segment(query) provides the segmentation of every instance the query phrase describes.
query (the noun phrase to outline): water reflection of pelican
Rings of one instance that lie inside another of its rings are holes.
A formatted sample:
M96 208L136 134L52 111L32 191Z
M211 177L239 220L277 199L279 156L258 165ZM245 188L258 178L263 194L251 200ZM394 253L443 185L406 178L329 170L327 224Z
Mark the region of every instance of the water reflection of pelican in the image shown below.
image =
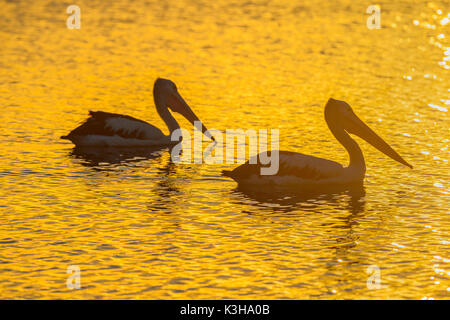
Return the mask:
M299 153L280 151L279 156L279 171L274 175L261 175L261 170L264 166L259 163L253 164L248 162L230 171L223 171L224 175L230 177L239 183L256 188L261 188L261 186L289 187L301 189L323 190L329 186L340 185L349 185L362 182L365 176L366 168L364 157L359 145L350 137L349 133L359 136L380 151L394 160L411 168L413 167L408 163L381 138L357 117L349 105L343 101L329 99L325 107L325 120L331 132L347 151L350 158L350 163L348 167L344 167L337 162Z
M355 184L351 186L336 186L330 187L325 191L317 191L311 190L307 192L301 191L290 191L288 192L284 189L254 190L256 189L245 185L238 185L234 192L234 195L240 197L239 203L248 205L250 201L255 206L275 212L286 213L303 209L312 210L316 209L321 210L321 206L334 203L342 205L341 200L345 198L346 206L352 215L357 215L364 211L365 203L365 190L363 184Z
M67 135L60 138L69 140L78 146L102 146L129 147L158 146L175 144L179 141L171 141L171 135L175 130L180 128L178 123L169 111L169 109L182 115L193 124L199 120L191 109L178 92L176 86L172 81L160 78L155 81L153 93L155 105L158 113L166 124L170 132L167 136L158 128L144 121L125 115L111 113L99 111L96 112L90 111L90 117L82 124L73 130ZM201 131L206 135L211 138L205 126L201 125Z
M111 147L107 148L89 147L76 147L70 152L70 156L81 160L82 165L90 167L98 167L102 165L108 165L121 164L125 165L146 160L156 159L162 155L169 148L165 147L152 147L130 148L117 148Z

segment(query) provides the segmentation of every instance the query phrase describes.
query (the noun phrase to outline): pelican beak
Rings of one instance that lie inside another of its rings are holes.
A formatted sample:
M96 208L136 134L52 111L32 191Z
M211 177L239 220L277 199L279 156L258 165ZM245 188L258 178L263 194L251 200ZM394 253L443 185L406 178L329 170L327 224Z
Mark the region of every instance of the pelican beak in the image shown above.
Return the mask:
M355 134L392 159L412 169L414 167L407 162L391 147L379 136L369 127L351 111L351 116L346 117L346 130L350 133Z
M195 114L190 107L181 96L178 92L174 92L169 102L170 108L175 112L179 113L183 116L189 121L199 130L206 136L212 140L215 141L214 137L209 133L207 128L203 124Z

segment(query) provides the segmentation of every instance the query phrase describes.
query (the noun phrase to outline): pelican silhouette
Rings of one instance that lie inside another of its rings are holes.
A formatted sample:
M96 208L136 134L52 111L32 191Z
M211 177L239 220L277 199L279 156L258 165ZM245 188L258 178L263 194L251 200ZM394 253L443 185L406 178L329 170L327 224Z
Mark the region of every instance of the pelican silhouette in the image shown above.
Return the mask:
M155 82L153 92L155 105L158 113L168 127L170 134L166 135L158 128L144 121L125 115L118 114L99 111L89 111L90 116L85 122L65 136L61 136L62 139L67 139L71 141L77 146L95 146L128 147L156 146L176 144L180 141L171 141L171 135L173 131L180 128L178 123L169 111L169 107L172 111L179 113L192 123L200 120L194 113L178 92L176 85L170 80L158 78ZM214 140L202 123L200 130L208 137Z
M349 134L355 134L369 143L384 154L404 165L413 167L408 163L380 137L361 120L356 115L346 102L330 98L325 107L325 120L330 130L334 136L348 152L350 159L350 164L346 167L334 161L294 152L279 151L279 171L274 175L260 175L260 169L262 165L257 161L249 161L231 171L224 170L223 175L230 177L242 185L259 188L264 185L282 186L301 186L307 189L325 189L339 185L350 185L363 182L366 170L365 162L362 151L356 141L351 138Z

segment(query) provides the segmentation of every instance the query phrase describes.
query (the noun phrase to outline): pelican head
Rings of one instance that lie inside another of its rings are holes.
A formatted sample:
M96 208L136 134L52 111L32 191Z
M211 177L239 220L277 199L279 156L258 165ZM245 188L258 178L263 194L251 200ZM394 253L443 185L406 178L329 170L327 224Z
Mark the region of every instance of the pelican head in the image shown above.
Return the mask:
M171 80L159 78L155 81L154 86L153 93L156 105L164 107L169 109L180 114L184 117L194 125L196 121L200 122L199 118L195 114L179 93L175 84ZM204 134L211 139L214 140L214 139L207 131L207 129L202 123L201 128L197 128Z
M343 101L341 101L330 98L325 107L325 116L327 123L331 124L331 123L343 129L347 132L358 136L392 159L411 168L414 168L407 162L391 147L355 114L349 104Z

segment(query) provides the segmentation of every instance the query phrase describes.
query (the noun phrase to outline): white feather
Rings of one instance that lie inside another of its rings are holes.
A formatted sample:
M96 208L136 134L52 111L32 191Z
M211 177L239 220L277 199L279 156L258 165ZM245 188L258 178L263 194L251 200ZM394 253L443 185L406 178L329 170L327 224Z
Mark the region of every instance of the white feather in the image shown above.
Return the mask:
M150 124L125 118L117 117L113 117L115 118L110 118L106 120L106 128L117 132L121 130L127 133L130 133L134 131L138 131L144 133L143 139L158 140L162 139L166 137L161 130L157 128ZM131 138L126 140L132 140Z

